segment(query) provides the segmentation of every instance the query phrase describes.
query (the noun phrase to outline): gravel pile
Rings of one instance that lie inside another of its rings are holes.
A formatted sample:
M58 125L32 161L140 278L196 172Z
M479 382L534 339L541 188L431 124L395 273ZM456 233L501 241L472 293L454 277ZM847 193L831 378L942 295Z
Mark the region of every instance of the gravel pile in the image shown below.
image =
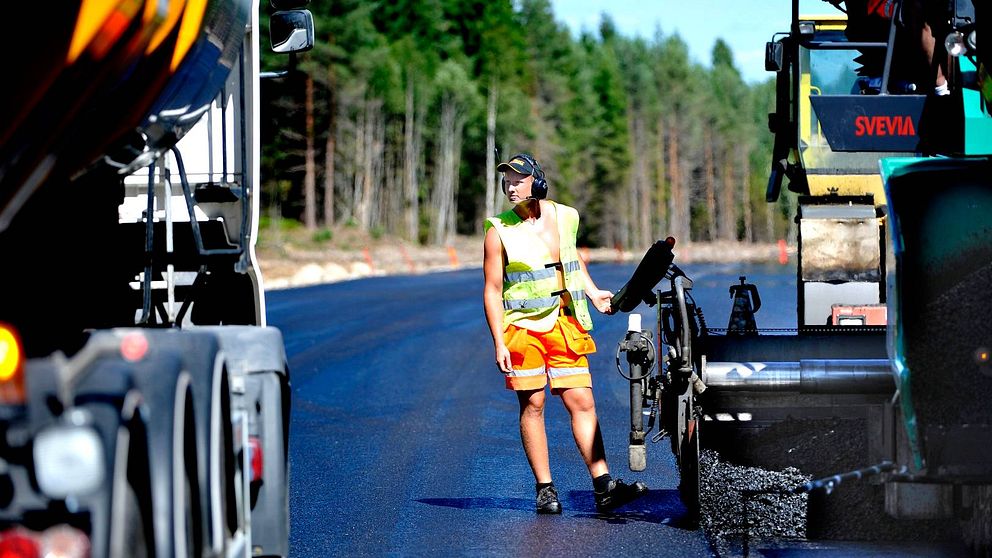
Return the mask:
M807 495L774 493L800 485L811 479L792 466L777 472L755 467L735 465L721 460L717 452L705 449L700 457L701 512L700 523L711 540L719 546L726 541L751 537L764 539L775 538L801 539L806 537Z
M743 538L743 522L740 490L766 481L769 488L793 487L805 482L868 467L866 425L862 419L790 419L757 431L733 433L733 444L724 445L719 454L704 448L701 458L701 496L703 511L700 520L716 550L724 555L736 553L726 550L726 542L735 542L739 545ZM957 528L955 520L897 520L884 513L884 487L873 478L843 482L827 495L822 489L802 497L802 504L790 499L788 506L773 513L782 515L769 517L758 513L749 532L753 542L760 538L806 538L813 540L913 540L930 542L953 539ZM783 498L801 498L797 496L762 497L753 506L777 506ZM704 439L713 440L719 433L705 430L710 424L704 426ZM734 504L729 510L721 510L727 503Z

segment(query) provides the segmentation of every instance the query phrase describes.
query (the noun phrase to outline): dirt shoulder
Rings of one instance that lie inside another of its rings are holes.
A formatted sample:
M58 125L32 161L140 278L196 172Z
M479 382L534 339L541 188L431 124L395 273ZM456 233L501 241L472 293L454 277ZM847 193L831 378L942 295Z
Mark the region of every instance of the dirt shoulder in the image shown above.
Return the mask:
M348 227L340 227L330 232L309 233L302 229L283 231L262 230L256 251L265 281L265 288L270 290L341 281L373 276L404 274L419 274L465 268L482 268L482 236L458 236L445 246L423 246L395 238L369 235ZM681 244L675 248L679 263L774 262L781 256L778 244L750 244L725 242ZM622 250L602 248L581 248L579 254L589 262L638 262L645 250ZM795 250L788 246L787 253L791 257Z

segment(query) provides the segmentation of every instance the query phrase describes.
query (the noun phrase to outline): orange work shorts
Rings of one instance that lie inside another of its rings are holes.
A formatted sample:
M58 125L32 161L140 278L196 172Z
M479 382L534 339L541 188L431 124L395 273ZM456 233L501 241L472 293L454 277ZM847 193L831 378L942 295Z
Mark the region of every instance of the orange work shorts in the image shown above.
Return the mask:
M505 376L506 388L512 390L533 390L545 388L549 380L553 391L571 388L592 386L586 355L596 352L596 346L590 334L582 329L574 317L561 315L549 332L535 332L510 324L504 332L504 341L511 355L512 372Z

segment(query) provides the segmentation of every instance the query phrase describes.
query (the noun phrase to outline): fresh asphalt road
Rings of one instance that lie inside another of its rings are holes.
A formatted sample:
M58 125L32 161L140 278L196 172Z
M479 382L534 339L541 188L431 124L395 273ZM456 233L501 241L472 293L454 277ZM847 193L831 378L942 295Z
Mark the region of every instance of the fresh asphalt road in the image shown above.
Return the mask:
M492 344L482 311L482 272L474 269L428 275L383 277L267 293L269 323L283 330L290 362L293 400L290 451L291 555L301 557L368 555L616 556L706 556L713 553L703 533L688 525L677 491L678 479L668 440L648 446L648 470L634 475L627 468L628 384L616 371L614 352L626 329L626 317L595 314L593 334L600 351L591 357L596 402L613 477L644 480L652 490L645 498L606 516L595 511L591 482L571 437L567 414L557 398L550 398L546 414L552 469L564 509L563 516L535 515L533 478L519 443L516 399L505 387L493 360ZM725 327L730 308L728 288L742 272L760 286L763 306L757 317L760 327L788 327L796 318L793 268L745 266L687 266L686 272L697 281L694 291L711 327ZM751 550L757 555L793 555L841 556L860 551L855 547L804 543ZM616 291L633 271L634 265L590 265L590 272L600 287ZM645 328L653 328L654 308L638 307Z
M267 293L269 323L283 329L290 361L293 397L290 454L291 547L293 556L392 555L706 555L710 553L703 534L686 526L677 490L678 479L667 441L649 447L649 470L636 476L653 489L647 497L607 517L595 512L591 482L571 437L567 414L557 398L550 399L546 417L554 478L565 509L561 517L535 515L533 478L519 443L516 400L495 367L491 340L482 311L482 272L473 269L429 275L376 278ZM612 474L627 479L636 477L626 467L628 416L628 383L615 371L615 349L626 328L626 317L596 315L594 334L600 351L592 357L595 395ZM590 271L600 287L617 290L633 270L631 265L592 265ZM645 327L653 322L653 310L641 306Z

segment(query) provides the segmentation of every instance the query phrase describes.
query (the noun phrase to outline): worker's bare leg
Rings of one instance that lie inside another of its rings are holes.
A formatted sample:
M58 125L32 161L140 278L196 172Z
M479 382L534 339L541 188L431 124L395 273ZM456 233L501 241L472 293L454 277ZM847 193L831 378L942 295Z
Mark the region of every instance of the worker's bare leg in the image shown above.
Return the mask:
M921 38L921 43L926 56L928 65L935 73L935 85L939 86L946 83L944 68L946 61L941 60L940 55L936 51L937 44L929 23L924 23Z
M544 415L546 397L544 388L538 390L520 391L516 392L520 406L520 433L524 450L535 477L536 483L550 483L552 480L549 463L549 457Z
M571 417L571 427L576 444L588 468L593 479L609 472L605 456L604 446L596 412L592 388L570 388L561 391L561 398Z

